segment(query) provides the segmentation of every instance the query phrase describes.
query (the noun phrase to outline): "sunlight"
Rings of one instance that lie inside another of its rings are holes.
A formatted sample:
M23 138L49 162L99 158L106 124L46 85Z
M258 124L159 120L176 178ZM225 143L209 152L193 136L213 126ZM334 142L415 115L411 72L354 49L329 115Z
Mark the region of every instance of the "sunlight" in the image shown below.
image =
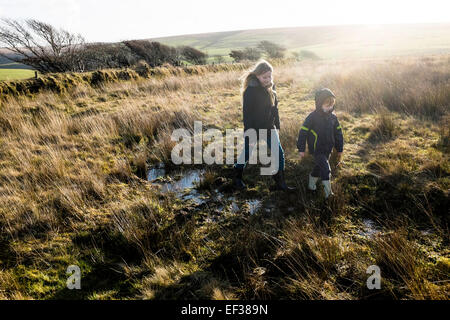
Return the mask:
M115 1L66 0L62 1L44 0L28 0L10 1L0 0L0 16L10 18L36 18L83 34L91 41L118 41L128 39L137 39L178 35L250 29L293 27L304 26L360 24L435 23L449 21L448 11L449 7L448 2L443 0L414 1L395 1L381 0L376 2L349 0L336 1L324 0L320 2L308 1L249 1L231 0L226 2L214 2L199 0L188 6L182 1L159 2L157 3L139 0Z

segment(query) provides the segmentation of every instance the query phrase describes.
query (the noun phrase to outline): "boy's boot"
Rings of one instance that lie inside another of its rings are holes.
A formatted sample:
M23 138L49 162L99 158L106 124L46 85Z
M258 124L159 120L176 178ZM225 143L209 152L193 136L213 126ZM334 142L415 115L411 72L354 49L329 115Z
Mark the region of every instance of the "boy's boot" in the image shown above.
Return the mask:
M284 174L284 170L278 170L277 174L273 175L273 179L274 179L276 184L273 190L292 191L296 189L295 187L291 187L287 186L285 181Z
M316 190L316 184L319 178L317 177L313 177L310 173L309 178L308 189L314 191Z
M324 187L325 194L325 198L328 199L330 195L331 196L334 195L331 188L331 181L329 180L324 180L326 181L322 181L322 183Z
M243 177L243 168L234 168L234 176L233 183L235 188L241 190L245 189L246 187L246 186L242 179Z

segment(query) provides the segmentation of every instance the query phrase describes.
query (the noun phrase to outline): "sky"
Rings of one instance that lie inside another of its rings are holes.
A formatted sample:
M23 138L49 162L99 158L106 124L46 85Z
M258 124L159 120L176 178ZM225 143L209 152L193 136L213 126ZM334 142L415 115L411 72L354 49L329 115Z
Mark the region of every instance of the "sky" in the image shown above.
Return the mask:
M260 1L238 0L215 1L211 0L161 0L155 1L141 0L0 0L0 18L26 19L31 18L43 21L72 32L81 34L88 42L114 42L123 40L152 38L177 35L251 29L305 26L355 24L425 23L450 22L450 0L378 0L374 1L360 0L311 0L307 1L285 0Z

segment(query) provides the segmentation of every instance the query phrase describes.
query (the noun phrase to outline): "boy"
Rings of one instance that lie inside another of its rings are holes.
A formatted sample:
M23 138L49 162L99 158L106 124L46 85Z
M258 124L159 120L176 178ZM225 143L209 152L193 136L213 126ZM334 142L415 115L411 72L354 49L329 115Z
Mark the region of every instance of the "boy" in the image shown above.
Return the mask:
M323 88L316 92L315 97L316 110L309 114L300 130L297 145L301 159L305 156L306 141L307 142L309 151L314 157L315 165L313 170L309 176L309 181L308 188L311 190L316 190L316 184L319 178L321 178L325 193L326 198L333 194L331 189L329 157L332 151L333 147L337 150L339 159L341 158L344 145L342 129L334 112L335 96L331 90L327 88Z

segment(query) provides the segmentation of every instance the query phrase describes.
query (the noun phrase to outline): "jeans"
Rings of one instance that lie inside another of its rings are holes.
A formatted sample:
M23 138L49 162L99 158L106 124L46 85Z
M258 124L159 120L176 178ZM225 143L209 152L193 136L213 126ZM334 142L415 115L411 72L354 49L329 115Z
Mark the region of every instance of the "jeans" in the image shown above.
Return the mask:
M248 162L252 152L255 145L250 146L249 137L245 135L244 148L238 158L238 162L234 166L234 168L239 169L244 169ZM276 140L275 145L278 145L279 150L278 151L278 168L280 171L284 171L285 165L285 158L284 151L281 144L279 137L278 130L272 129L276 131L275 138ZM265 141L269 149L271 148L271 133L269 129Z

